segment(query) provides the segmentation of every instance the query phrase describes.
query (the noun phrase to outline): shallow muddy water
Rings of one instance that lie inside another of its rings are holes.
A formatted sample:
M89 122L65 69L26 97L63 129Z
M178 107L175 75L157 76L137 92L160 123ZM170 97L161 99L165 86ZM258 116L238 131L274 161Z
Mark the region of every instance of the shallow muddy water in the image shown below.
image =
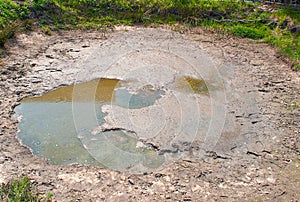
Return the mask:
M16 115L21 115L22 120L19 124L20 131L18 135L23 144L31 148L34 154L47 158L54 164L83 163L90 163L99 164L99 160L103 161L102 156L94 155L95 153L112 154L111 161L110 166L124 165L117 160L120 159L115 149L119 147L119 143L111 143L111 136L114 139L123 135L122 145L129 145L121 148L125 153L129 154L128 159L133 159L131 153L139 153L134 155L138 161L142 159L143 153L147 154L150 152L142 152L136 149L132 150L135 146L136 141L131 138L124 138L129 136L119 130L103 133L97 141L88 141L88 137L94 138L97 136L88 136L82 139L82 131L89 133L98 126L104 123L104 118L105 114L101 111L101 105L106 104L117 105L121 107L132 109L137 109L153 105L156 100L160 98L163 93L163 90L156 90L150 85L143 87L136 92L132 90L122 87L122 81L115 79L102 79L104 78L69 86L60 87L41 96L26 98L22 100L20 105L15 108ZM85 111L81 114L80 123L74 121L74 106ZM90 117L96 117L96 121L90 119ZM127 159L123 154L122 159ZM94 146L91 149L91 142ZM88 110L92 106L93 110ZM131 161L125 160L123 163Z
M208 95L209 93L208 87L207 86L204 80L200 79L198 79L186 76L182 76L175 79L174 91L175 90L182 92L190 93L203 94Z

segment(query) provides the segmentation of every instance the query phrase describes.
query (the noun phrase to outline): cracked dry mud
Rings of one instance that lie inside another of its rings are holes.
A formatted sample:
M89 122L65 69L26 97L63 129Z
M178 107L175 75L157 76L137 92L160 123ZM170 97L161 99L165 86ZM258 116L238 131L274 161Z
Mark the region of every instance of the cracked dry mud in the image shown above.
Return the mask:
M257 201L297 201L300 197L299 128L300 122L299 111L300 81L299 72L292 71L287 63L278 56L275 49L263 44L246 39L229 38L198 29L192 30L184 34L175 33L169 30L131 27L127 31L118 27L114 33L86 32L62 32L49 36L36 32L22 34L8 43L8 55L2 59L0 81L1 92L0 101L1 114L0 129L0 182L5 182L15 176L28 175L37 187L39 192L52 192L56 201L100 201L104 200L111 201L159 201L163 200L176 201L236 201L240 200ZM155 105L139 110L129 110L130 121L124 121L124 116L128 116L128 109L111 105L103 105L102 110L107 113L102 130L122 128L140 135L141 141L150 144L162 153L171 153L175 151L182 151L181 155L170 158L167 164L156 170L149 170L141 174L136 174L130 171L118 171L93 165L72 164L68 165L52 165L45 159L32 155L29 149L21 145L17 138L18 120L13 118L15 108L23 97L43 94L60 86L87 81L103 77L131 80L138 78L137 87L151 85L157 88L171 89L171 93L161 98ZM184 76L197 75L207 81L210 92L210 97L200 95L175 93L172 84L178 75ZM183 120L194 119L192 111L197 108L199 114L211 113L215 106L221 113L216 116L211 126L199 131L193 124L177 121L183 116ZM170 118L164 123L156 121L164 115ZM194 139L190 137L195 128L198 130ZM194 101L192 106L186 99L190 96ZM181 108L185 113L180 114L174 109ZM137 118L146 114L147 120ZM178 128L186 133L178 135ZM150 123L150 127L143 127L146 123ZM155 132L155 137L149 137Z

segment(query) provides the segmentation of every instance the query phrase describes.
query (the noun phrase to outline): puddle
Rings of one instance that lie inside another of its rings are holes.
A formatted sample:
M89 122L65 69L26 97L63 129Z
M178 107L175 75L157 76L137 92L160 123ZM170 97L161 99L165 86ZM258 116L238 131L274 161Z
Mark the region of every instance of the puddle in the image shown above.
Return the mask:
M121 81L117 79L102 79L104 78L69 86L60 87L43 95L44 96L26 98L22 100L20 105L15 108L16 115L21 115L22 120L19 124L20 131L18 135L24 145L28 146L34 154L47 158L52 164L87 163L100 164L99 161L107 163L112 167L118 167L122 165L126 167L128 163L132 163L130 160L140 161L142 165L149 167L160 164L162 157L156 157L161 160L152 160L144 162L143 158L148 155L155 156L156 152L148 149L145 150L137 149L135 144L137 140L126 133L122 131L117 131L105 132L100 135L82 137L82 134L78 134L78 131L86 131L88 133L98 126L104 123L105 114L101 110L101 106L105 104L117 105L124 108L133 109L137 109L153 105L161 96L165 92L155 89L150 85L145 86L135 90L128 88L129 83ZM85 112L80 119L81 123L76 126L74 122L74 105L83 109L87 109L92 105L94 110ZM96 123L83 116L96 116ZM109 160L104 160L102 154L110 154ZM87 142L88 137L96 141L91 141ZM124 163L119 163L123 159Z
M178 77L175 79L175 83L174 90L181 91L179 92L193 93L200 94L209 95L209 91L205 81L201 79L198 79L187 76L180 76L182 77Z

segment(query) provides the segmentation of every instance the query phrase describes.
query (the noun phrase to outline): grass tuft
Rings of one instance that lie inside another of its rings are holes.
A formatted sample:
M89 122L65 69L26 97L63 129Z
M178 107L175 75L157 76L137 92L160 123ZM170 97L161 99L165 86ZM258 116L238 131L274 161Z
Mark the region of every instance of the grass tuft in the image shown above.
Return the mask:
M254 28L248 27L241 25L236 25L238 26L234 26L232 30L233 35L240 37L245 37L255 39L261 39L265 37L264 33L259 30Z
M0 187L0 201L15 202L21 202L25 201L38 202L42 201L46 202L50 202L52 197L50 193L45 196L40 194L37 194L33 192L33 188L29 178L25 177L22 177L18 179L13 179L8 182L5 184L3 183Z

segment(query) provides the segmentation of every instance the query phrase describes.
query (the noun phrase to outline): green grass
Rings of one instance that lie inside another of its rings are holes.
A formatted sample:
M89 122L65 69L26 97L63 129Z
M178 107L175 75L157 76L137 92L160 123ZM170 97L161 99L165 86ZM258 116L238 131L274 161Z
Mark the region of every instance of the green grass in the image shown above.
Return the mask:
M199 0L27 0L22 5L18 5L9 0L0 0L2 11L0 15L0 46L3 46L6 40L14 36L17 31L25 26L14 26L18 22L22 22L26 19L35 21L46 34L51 34L53 31L61 29L109 29L116 25L124 24L129 25L158 26L161 24L167 24L171 26L182 26L193 27L197 26L208 27L214 30L232 34L238 37L245 37L263 41L279 48L280 53L291 59L296 67L300 66L299 31L294 33L289 30L299 24L300 14L299 10L286 7L278 8L275 12L267 11L260 9L258 4L226 0L221 1Z
M29 11L28 8L28 4L25 2L22 7L18 5L9 0L0 0L0 47L3 47L6 41L14 36L17 31L23 27L26 27L27 22L26 17ZM24 26L23 25L25 22Z
M28 5L26 2L22 7L16 4L9 0L0 0L0 11L1 9L0 16L0 28L2 29L7 26L12 22L18 19L23 18L23 19L27 17L26 16L28 11Z
M46 196L41 194L37 194L33 192L33 187L30 181L27 177L22 177L20 178L11 180L5 184L0 185L0 201L15 202L25 202L29 201L34 202L38 202L42 201L49 202L51 201L52 194L47 194Z
M244 26L240 25L239 25L232 27L232 33L236 36L243 37L243 38L245 37L255 39L260 39L264 38L265 34L259 30L254 28Z

